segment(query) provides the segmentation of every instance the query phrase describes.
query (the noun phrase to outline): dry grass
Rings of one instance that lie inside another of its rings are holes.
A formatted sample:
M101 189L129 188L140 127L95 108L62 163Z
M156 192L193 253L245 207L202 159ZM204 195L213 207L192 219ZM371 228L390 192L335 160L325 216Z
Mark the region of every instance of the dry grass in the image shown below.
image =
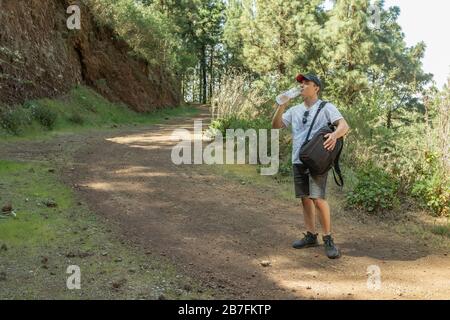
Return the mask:
M256 88L253 86L249 75L240 73L233 70L227 73L224 77L221 86L213 92L211 114L213 120L233 117L238 118L252 118L256 116L259 108L266 100L261 89Z

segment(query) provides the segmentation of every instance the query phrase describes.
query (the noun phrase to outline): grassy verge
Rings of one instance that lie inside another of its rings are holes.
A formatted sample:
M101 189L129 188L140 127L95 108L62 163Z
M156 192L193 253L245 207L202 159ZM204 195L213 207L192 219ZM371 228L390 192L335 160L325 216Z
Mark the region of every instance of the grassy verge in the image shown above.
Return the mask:
M112 103L91 89L83 86L79 86L70 91L66 96L56 99L41 99L27 102L20 106L10 109L4 107L0 109L0 140L28 139L51 137L55 134L79 132L95 128L96 130L125 125L145 125L159 123L170 117L193 115L199 112L195 108L184 106L162 109L147 113L136 113L123 104Z
M162 298L177 299L210 298L210 293L201 289L189 279L178 273L174 266L149 252L145 253L114 237L114 232L101 219L88 210L86 206L75 199L71 189L60 183L50 167L44 163L22 163L0 160L0 205L11 203L16 216L0 214L0 299L155 299ZM69 290L65 284L69 276L66 272L69 265L78 265L81 270L81 290Z

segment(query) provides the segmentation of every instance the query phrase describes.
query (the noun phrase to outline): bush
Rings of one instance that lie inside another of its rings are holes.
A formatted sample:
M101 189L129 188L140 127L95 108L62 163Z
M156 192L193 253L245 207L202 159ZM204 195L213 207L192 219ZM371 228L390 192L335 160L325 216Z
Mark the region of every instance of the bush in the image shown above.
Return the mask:
M357 173L357 179L358 181L355 188L347 194L346 202L349 207L359 209L363 209L370 213L375 213L392 209L399 204L399 200L397 196L398 186L398 182L383 170L373 165L370 165Z
M292 164L291 157L289 157L289 159L285 161L280 161L278 175L285 177L287 176L291 176L292 174Z
M57 117L57 113L52 110L46 106L40 105L33 105L31 109L32 111L32 115L33 119L37 120L41 125L51 130L54 126L56 122Z
M430 176L425 176L421 179L416 181L412 189L412 195L419 199L423 200L425 203L425 207L432 211L433 214L439 216L448 216L450 213L450 182L444 177L436 173Z
M23 126L30 120L26 116L22 109L18 109L0 108L0 126L8 132L15 135L19 135Z
M425 133L424 139L427 143L425 150L421 156L420 170L417 171L416 178L412 187L411 194L424 201L424 206L430 210L434 215L441 216L446 216L450 215L450 158L448 152L450 145L450 87L446 85L446 88L435 96L433 103L425 105L429 114L426 115L427 129Z
M74 113L70 115L68 119L69 121L70 122L74 124L81 125L83 124L85 120L84 119L81 115L77 113Z
M437 235L450 238L450 224L446 224L448 225L436 225L432 227L431 228L431 232Z
M253 129L257 130L262 129L271 129L271 123L270 119L260 117L253 119L240 118L234 115L227 117L218 119L211 122L210 128L220 131L225 138L226 134L226 129L242 129L245 131L249 129Z
M240 118L236 116L232 116L224 118L218 119L211 122L210 128L212 132L217 130L221 132L222 136L226 138L226 129L242 129L245 131L249 129L265 129L269 130L272 128L271 119L268 117L260 116L254 119ZM292 173L292 141L290 133L286 130L280 131L280 143L279 147L280 163L278 174L278 176L290 176ZM271 152L269 143L268 148L268 152Z
M230 70L223 76L221 86L214 91L211 101L211 113L212 119L256 119L262 116L266 116L267 110L266 104L267 100L262 89L257 87L254 82L252 82L250 75L234 70Z
M375 163L394 179L398 182L398 194L411 195L417 199L418 206L425 208L432 214L436 216L442 216L449 215L450 181L450 158L448 154L450 143L450 91L447 89L439 93L430 94L427 98L424 107L425 112L419 112L411 109L401 108L397 111L390 128L386 127L384 114L377 115L377 109L372 113L370 108L364 114L359 107L348 111L348 119L353 130L347 142L347 151L343 155L343 159L347 165L357 171L368 163ZM356 201L356 195L352 195L351 200Z

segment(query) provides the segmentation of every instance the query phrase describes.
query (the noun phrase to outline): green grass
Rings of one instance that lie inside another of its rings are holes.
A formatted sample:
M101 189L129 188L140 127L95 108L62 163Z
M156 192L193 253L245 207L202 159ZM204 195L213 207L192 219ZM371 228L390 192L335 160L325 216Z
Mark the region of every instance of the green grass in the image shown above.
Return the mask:
M71 189L60 182L55 173L51 173L46 163L26 163L0 160L0 206L11 203L17 217L0 215L0 274L6 275L6 280L0 278L0 299L156 299L162 294L172 299L210 298L209 292L200 290L198 286L185 276L179 274L173 265L155 254L147 254L116 238L114 229L89 210L86 205L77 201ZM78 265L81 269L81 290L68 290L66 286L67 277L66 270L69 265ZM56 202L57 207L49 208L45 203L49 200ZM115 289L114 283L124 283ZM192 289L184 289L187 283Z
M449 238L450 238L450 223L446 224L448 225L438 225L431 227L431 232L434 234Z
M21 164L12 162L0 161L1 192L0 203L12 202L16 211L21 213L21 218L13 219L0 223L0 239L8 243L13 246L32 246L36 243L47 243L54 239L55 235L53 231L49 226L48 221L42 217L52 214L52 222L59 223L58 216L53 214L68 209L73 205L69 191L64 188L55 188L53 183L50 179L50 177L35 171L34 166L30 164ZM49 200L57 200L58 208L55 210L49 210L44 203ZM41 167L35 170L43 170Z
M47 137L59 132L78 132L90 129L111 128L111 126L132 125L145 125L159 123L167 118L179 116L193 115L199 112L194 107L182 106L174 108L166 108L147 113L138 113L133 111L123 104L112 103L91 89L83 86L78 86L72 90L64 97L56 99L42 99L29 101L20 106L15 108L14 116L10 121L14 122L18 128L17 133L13 133L0 126L0 138L13 140L19 137L29 139ZM33 111L37 108L56 115L56 120L51 130L40 123L33 116Z

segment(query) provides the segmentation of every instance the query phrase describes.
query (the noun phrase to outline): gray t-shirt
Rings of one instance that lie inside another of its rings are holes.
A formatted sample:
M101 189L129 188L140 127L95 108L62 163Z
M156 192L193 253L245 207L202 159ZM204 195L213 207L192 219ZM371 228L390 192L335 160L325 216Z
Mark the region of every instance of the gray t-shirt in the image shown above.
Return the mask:
M303 115L308 108L303 103L295 106L287 110L282 116L282 121L286 127L292 126L293 145L292 156L292 164L300 164L299 156L301 147L305 140L313 119L322 101L319 99L309 110L309 115L307 118L307 123L303 125ZM331 103L327 103L322 109L315 122L310 136L310 140L318 131L318 130L329 123L335 124L335 122L343 118L343 117L336 107Z

